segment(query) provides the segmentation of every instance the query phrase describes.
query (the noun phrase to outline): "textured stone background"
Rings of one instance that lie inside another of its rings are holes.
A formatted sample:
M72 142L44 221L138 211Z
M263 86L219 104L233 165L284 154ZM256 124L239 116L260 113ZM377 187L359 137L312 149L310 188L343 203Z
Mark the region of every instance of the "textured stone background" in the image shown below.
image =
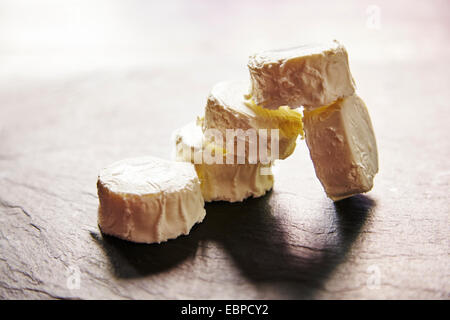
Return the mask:
M161 2L133 1L0 1L0 299L102 298L334 298L450 298L450 209L449 188L450 176L449 107L450 10L449 1L352 1L348 2L296 1L271 2L211 1ZM369 107L378 140L381 167L372 192L334 204L325 196L315 175L303 140L291 158L278 163L275 189L267 196L237 204L214 203L207 206L207 218L187 236L159 245L137 245L101 235L97 226L96 175L100 168L122 158L144 155L171 157L171 131L201 115L209 89L218 81L247 77L246 60L256 50L284 47L332 38L339 39L346 45L358 91Z

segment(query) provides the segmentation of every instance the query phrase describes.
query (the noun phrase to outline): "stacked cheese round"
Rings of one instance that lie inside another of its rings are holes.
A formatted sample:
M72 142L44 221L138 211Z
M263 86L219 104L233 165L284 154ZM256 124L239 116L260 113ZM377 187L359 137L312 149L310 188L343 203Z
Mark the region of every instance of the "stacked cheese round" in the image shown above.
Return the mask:
M227 132L241 130L241 134L236 136L235 142L233 144L233 151L227 146L227 152L232 153L236 153L238 157L245 157L247 160L252 154L249 148L254 147L253 150L257 150L255 157L255 161L261 161L262 155L267 156L268 160L285 159L294 151L299 134L303 135L302 116L298 110L293 110L286 106L282 106L276 110L269 110L255 104L253 100L245 98L250 84L245 81L230 81L216 84L210 92L205 110L204 122L203 127L204 131L214 129L219 130L223 137L227 138ZM242 141L245 146L245 154L243 155L237 151L237 144ZM253 142L259 145L252 145L248 137L254 134L256 138ZM266 139L267 144L263 146L260 139ZM263 148L268 148L265 150L259 150Z
M355 194L366 192L372 189L374 176L378 171L378 157L376 141L370 117L365 103L356 94L339 100L330 106L304 112L306 140L317 176L322 184L327 195L334 201L349 197Z
M351 74L348 61L348 55L345 47L335 40L329 43L306 45L289 49L266 51L252 55L249 60L248 64L251 80L251 95L255 102L269 109L277 108L282 105L293 107L315 108L330 104L343 97L352 95L355 91L354 81Z
M146 243L159 243L179 236L188 234L193 225L202 221L205 216L204 201L201 193L199 180L192 164L173 161L168 161L152 157L144 157L121 160L100 171L97 184L100 203L98 215L98 224L103 233L115 236L130 241Z
M214 142L210 141L204 137L200 123L191 122L175 132L176 151L175 156L177 161L185 161L193 163L196 171L201 182L201 191L206 202L219 200L233 202L242 201L249 197L258 197L262 196L273 187L274 180L271 170L271 164L252 163L235 163L227 164L226 151L220 153L219 163L206 163L204 155L207 153L220 152L220 150L214 146Z
M250 96L257 103L268 109L276 108L281 105L293 107L304 106L304 124L306 140L317 176L324 188L327 195L334 201L372 190L374 176L378 171L378 155L375 137L369 114L363 101L355 93L354 81L350 71L347 51L340 43L335 41L326 44L308 45L289 49L268 51L252 55L248 63L251 80Z

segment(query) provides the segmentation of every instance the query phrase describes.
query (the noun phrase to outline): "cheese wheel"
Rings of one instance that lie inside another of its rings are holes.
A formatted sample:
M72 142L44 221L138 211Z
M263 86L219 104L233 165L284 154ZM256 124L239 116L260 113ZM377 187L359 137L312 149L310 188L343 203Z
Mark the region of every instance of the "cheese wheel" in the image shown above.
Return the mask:
M249 159L255 159L253 163L258 162L267 162L263 157L267 156L267 160L272 161L278 159L284 159L291 155L295 148L297 139L299 135L303 135L302 120L302 114L297 110L292 110L287 107L282 107L277 110L268 110L257 105L251 100L247 100L244 96L248 93L249 83L246 81L230 81L218 83L214 86L208 98L205 112L203 128L205 132L209 129L214 129L219 130L224 140L224 146L227 138L227 130L236 132L240 129L242 134L236 136L235 143L233 150L227 147L227 152ZM238 147L239 142L245 144L245 154L240 154ZM265 148L260 139L266 134L265 140L267 148L260 152L260 148ZM255 138L252 142L249 138L253 132ZM252 153L250 147L258 151ZM248 136L242 133L250 133Z
M209 148L214 148L209 141L203 139L202 128L194 122L192 122L177 130L174 135L176 146L175 158L179 161L193 162L201 183L201 189L205 201L224 201L235 202L242 201L249 197L258 197L262 196L273 187L274 180L271 170L271 165L258 163L254 164L245 163L243 164L227 164L225 156L221 159L221 164L213 163L208 165L201 156L203 152Z
M288 49L267 51L250 56L248 64L251 81L251 96L256 103L266 108L275 109L283 105L287 105L291 107L303 107L310 109L328 105L341 98L352 95L355 91L354 81L350 71L347 51L339 42L335 41L329 43L306 45Z
M101 170L98 179L97 185L100 204L98 212L98 224L103 233L115 236L130 241L145 243L158 243L184 235L188 234L193 225L202 221L205 216L204 201L201 193L199 180L192 164L164 160L152 157L143 157L123 160L115 163Z
M360 193L366 192L372 189L374 177L378 171L378 155L376 141L370 117L366 105L356 94L340 100L330 106L326 106L316 110L304 112L304 121L306 140L315 169L316 174L323 186L328 196L335 201Z

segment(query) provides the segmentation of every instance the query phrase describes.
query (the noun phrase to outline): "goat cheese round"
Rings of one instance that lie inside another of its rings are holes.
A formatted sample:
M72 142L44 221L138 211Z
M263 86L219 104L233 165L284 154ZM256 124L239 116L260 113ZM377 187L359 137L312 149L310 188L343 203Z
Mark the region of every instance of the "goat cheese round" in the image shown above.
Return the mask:
M355 94L349 97L339 100L332 105L304 113L306 140L314 166L316 174L323 186L328 196L335 201L360 193L366 192L372 189L374 177L378 171L378 155L376 141L370 117L366 106L362 99Z
M350 71L347 50L336 40L330 43L305 45L293 48L261 52L250 56L248 64L251 80L251 96L256 103L268 109L275 109L280 106L287 105L293 108L303 106L307 109L311 109L328 105L341 98L352 95L355 91L354 81Z
M176 150L175 157L177 161L193 162L201 183L201 188L205 201L224 201L235 202L242 201L249 197L258 197L262 196L273 187L274 179L271 170L271 164L263 164L259 162L255 164L245 163L241 164L237 163L228 164L224 155L220 163L206 163L202 158L202 154L209 151L214 148L214 144L203 138L201 126L193 122L179 129L175 133Z
M149 243L158 243L189 233L193 225L202 221L205 216L204 201L201 193L199 180L192 164L165 160L153 157L142 157L122 160L102 169L98 177L97 187L100 204L98 212L98 224L103 233L134 242Z
M255 104L253 100L245 98L250 84L246 81L229 81L216 84L213 88L208 98L205 113L203 128L205 132L209 129L218 130L226 140L229 132L242 133L236 136L236 142L233 150L226 150L230 153L236 154L240 157L251 158L262 162L261 151L264 151L269 160L284 159L291 155L295 148L297 139L299 135L303 135L302 114L297 110L293 110L286 106L281 107L276 110L269 110ZM245 144L245 155L241 155L238 151L240 142ZM257 155L252 156L252 150L259 151ZM263 138L265 138L266 145L262 145ZM254 136L254 141L249 140Z

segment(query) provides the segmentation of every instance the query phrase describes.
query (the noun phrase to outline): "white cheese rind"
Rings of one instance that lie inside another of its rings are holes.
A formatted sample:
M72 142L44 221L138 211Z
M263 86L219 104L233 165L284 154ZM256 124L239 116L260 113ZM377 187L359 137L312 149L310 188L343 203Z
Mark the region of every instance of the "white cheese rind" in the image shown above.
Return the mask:
M251 129L256 131L259 139L259 129L267 129L268 134L267 143L267 153L271 160L284 159L291 155L295 148L297 139L302 130L301 114L295 110L286 109L293 114L298 113L298 119L287 115L286 112L279 112L279 116L265 114L257 109L267 111L258 106L249 107L250 103L244 97L248 92L249 83L246 81L230 81L217 83L210 92L205 110L203 129L215 129L219 130L225 139L227 129L241 129L245 131ZM271 129L278 129L278 156L272 157ZM248 158L250 154L249 149L249 144L246 142L245 155L239 155ZM301 126L298 129L292 130L295 126ZM258 153L257 161L261 160Z
M341 98L352 95L355 91L355 85L350 71L347 52L344 46L335 40L327 44L307 45L289 49L268 51L255 54L250 56L248 64L251 81L251 95L256 103L269 109L275 109L283 105L287 105L292 108L301 106L310 109L328 105Z
M262 196L273 187L274 178L270 171L271 167L270 164L264 165L260 163L252 164L226 164L226 160L224 156L222 164L206 164L205 162L194 164L200 180L202 193L206 202L215 201L239 202L250 197L258 197ZM177 161L185 161L194 163L194 152L200 152L204 151L201 127L194 122L192 122L177 130L174 135L176 146L175 156Z
M307 145L315 168L316 174L323 186L328 196L335 201L360 193L366 192L372 189L374 176L378 171L378 155L376 141L368 110L362 99L355 95L345 98L328 107L312 111L304 111L304 125Z
M194 168L191 164L164 160L152 157L143 157L119 161L102 170L99 175L97 185L100 204L98 212L98 224L103 233L115 236L130 241L144 243L158 243L184 235L188 234L193 225L202 221L205 216L204 202L200 188L200 183Z

